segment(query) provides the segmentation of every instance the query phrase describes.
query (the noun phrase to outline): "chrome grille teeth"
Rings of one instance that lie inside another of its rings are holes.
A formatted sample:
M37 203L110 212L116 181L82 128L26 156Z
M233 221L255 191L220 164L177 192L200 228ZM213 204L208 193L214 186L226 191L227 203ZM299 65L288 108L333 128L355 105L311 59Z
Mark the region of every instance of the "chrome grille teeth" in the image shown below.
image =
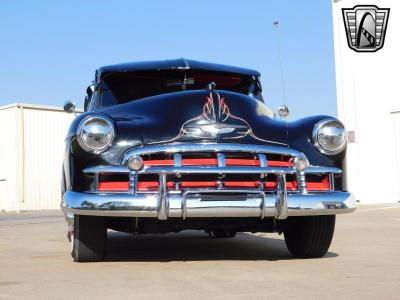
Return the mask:
M303 153L290 149L285 148L256 145L230 144L181 144L177 145L152 146L130 150L124 157L123 161L125 165L115 166L95 166L84 169L84 173L95 174L94 179L99 174L120 174L126 173L129 177L129 193L135 194L142 191L157 192L152 188L164 183L167 193L208 188L212 188L220 190L232 190L245 188L269 192L276 190L278 176L285 176L285 188L291 191L297 191L301 193L307 193L307 174L329 175L330 187L322 186L325 190L334 190L334 174L340 174L341 170L337 168L311 166L300 172L292 165L287 163L298 157L305 157ZM130 155L140 156L144 159L145 167L139 171L130 172L125 163L129 160ZM187 179L193 176L198 176L199 179ZM164 178L159 180L162 173ZM138 189L143 183L144 187ZM216 186L211 186L213 181ZM253 160L257 161L256 165Z

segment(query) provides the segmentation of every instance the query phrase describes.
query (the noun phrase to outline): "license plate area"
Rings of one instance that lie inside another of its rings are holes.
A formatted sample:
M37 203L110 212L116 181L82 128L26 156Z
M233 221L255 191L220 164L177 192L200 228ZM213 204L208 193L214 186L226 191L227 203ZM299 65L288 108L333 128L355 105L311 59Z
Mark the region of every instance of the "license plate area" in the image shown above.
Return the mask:
M220 193L207 193L189 194L187 197L188 200L192 199L196 199L201 201L202 202L225 202L236 201L234 202L246 201L250 199L259 198L263 197L258 193L231 193L233 192L227 193L222 192Z
M249 198L245 195L226 194L224 194L220 195L221 194L216 195L203 195L200 197L201 201L245 201Z

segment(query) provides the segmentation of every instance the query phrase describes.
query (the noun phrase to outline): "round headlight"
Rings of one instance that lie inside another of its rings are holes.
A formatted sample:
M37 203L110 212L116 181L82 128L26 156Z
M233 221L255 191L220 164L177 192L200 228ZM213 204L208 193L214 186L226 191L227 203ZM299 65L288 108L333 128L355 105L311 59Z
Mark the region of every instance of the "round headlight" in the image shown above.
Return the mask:
M90 116L83 119L79 125L77 132L78 142L83 149L89 152L98 154L106 150L111 144L114 138L114 127L111 121L107 118L100 116Z
M337 154L341 152L345 149L347 142L347 138L346 131L343 124L337 120L333 119L324 119L316 124L313 131L313 141L315 146L321 153L329 155L333 155Z

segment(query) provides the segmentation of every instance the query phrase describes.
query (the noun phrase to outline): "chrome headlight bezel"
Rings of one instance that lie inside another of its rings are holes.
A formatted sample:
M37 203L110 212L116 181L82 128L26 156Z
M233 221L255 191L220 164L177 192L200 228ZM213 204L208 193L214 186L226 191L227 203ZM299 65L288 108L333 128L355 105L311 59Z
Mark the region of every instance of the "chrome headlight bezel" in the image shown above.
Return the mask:
M312 138L314 146L322 153L326 155L336 155L340 153L346 148L347 144L347 135L345 127L339 120L332 118L328 118L320 121L315 125L312 134ZM324 148L321 144L319 140L319 133L321 129L325 127L328 123L332 123L330 122L334 122L338 124L343 128L344 136L344 140L342 144L337 147L337 149L333 150L328 149Z
M108 150L111 146L112 145L115 138L115 128L113 123L111 119L105 116L99 115L91 115L93 116L88 116L82 119L79 124L77 128L77 140L80 147L86 151L91 153L98 154L102 153ZM110 140L104 146L100 148L95 148L91 147L87 144L82 136L82 132L85 126L86 125L90 122L96 121L94 120L98 120L105 123L109 126L110 130L111 136Z

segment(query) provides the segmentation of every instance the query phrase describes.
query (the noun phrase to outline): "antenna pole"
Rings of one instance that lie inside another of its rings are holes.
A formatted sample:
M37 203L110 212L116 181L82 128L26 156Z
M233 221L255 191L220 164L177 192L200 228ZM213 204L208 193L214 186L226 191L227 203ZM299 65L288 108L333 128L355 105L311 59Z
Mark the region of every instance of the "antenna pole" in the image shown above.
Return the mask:
M276 19L273 23L273 25L276 30L276 43L278 55L278 60L280 71L281 82L283 99L285 104L287 104L286 93L285 88L285 84L283 71L281 55L280 43L279 28L279 21L277 20Z

